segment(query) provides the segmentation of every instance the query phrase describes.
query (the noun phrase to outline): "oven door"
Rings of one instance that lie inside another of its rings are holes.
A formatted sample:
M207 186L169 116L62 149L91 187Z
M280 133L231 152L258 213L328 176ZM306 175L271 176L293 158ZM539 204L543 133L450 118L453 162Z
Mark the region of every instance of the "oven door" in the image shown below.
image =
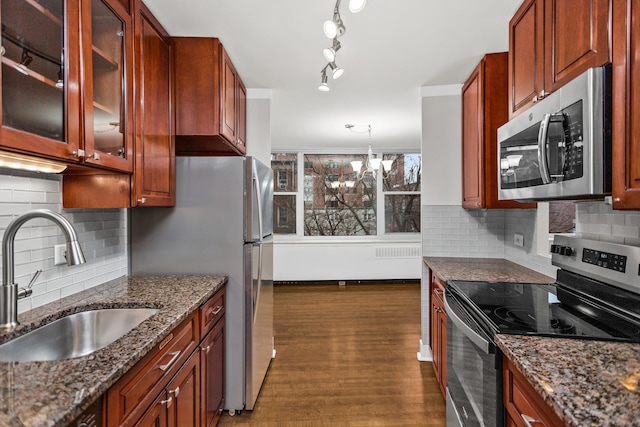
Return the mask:
M447 427L503 426L503 422L501 353L487 333L483 331L464 307L460 300L453 295L449 289L445 291L445 306L448 318L447 331Z

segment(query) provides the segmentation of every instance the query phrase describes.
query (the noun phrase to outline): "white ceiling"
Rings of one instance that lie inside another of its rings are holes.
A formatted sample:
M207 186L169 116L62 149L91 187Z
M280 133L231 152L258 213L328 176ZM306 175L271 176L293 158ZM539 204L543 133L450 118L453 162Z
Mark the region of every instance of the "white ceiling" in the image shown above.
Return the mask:
M349 132L344 126L347 122L365 126L371 123L373 147L419 149L421 137L421 87L462 84L485 53L508 50L508 21L523 0L369 0L364 10L357 14L349 13L347 0L342 0L340 11L346 30L335 62L346 71L340 79L334 80L329 76L330 92L318 92L321 69L327 64L321 51L332 44L322 31L323 22L332 18L335 0L145 0L146 4L171 35L219 37L248 89L264 88L272 90L271 108L272 144L273 149L366 149L367 135Z

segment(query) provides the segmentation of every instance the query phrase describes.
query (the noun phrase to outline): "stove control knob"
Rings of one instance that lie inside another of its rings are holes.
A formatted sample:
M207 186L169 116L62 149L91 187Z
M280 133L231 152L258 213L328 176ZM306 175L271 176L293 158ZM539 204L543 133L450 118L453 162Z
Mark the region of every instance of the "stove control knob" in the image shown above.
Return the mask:
M557 254L565 256L570 256L573 254L573 250L571 247L553 244L551 247L551 252Z

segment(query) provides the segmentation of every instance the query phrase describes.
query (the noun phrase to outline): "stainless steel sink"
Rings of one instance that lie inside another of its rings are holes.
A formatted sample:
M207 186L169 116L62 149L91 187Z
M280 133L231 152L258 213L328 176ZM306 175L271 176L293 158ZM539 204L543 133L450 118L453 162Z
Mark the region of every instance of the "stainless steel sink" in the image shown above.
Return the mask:
M121 309L107 309L93 310L76 313L59 319L36 329L4 344L0 345L0 361L6 362L15 361L46 361L67 359L87 355L108 345L121 337L159 310L150 308L125 308Z

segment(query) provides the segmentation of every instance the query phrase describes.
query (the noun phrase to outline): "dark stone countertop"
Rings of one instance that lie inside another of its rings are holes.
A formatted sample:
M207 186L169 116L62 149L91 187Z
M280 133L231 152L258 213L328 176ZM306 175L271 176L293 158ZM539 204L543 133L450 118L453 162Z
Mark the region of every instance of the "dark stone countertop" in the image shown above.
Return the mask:
M436 274L445 281L454 280L501 282L536 283L551 283L555 282L555 278L550 277L520 265L504 259L498 258L467 258L445 257L424 257L424 263Z
M559 417L569 426L581 427L594 426L640 426L640 344L611 342L588 340L509 335L497 335L496 340L499 347Z
M223 275L123 277L18 315L21 324L10 334L0 333L0 343L66 315L80 311L105 308L143 307L158 308L159 312L113 343L89 355L60 361L32 362L0 362L0 426L65 426L83 411L151 350L163 337L225 285L227 277Z

